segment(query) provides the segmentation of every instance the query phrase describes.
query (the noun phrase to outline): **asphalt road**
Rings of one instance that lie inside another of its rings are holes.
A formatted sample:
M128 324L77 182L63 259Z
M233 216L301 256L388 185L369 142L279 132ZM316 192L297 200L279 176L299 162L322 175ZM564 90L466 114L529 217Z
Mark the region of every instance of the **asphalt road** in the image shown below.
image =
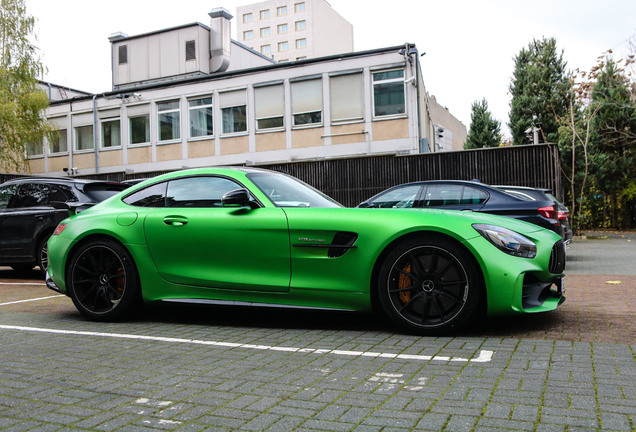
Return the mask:
M603 430L636 431L636 264L636 234L591 233L585 238L576 238L568 251L567 300L557 311L545 314L488 320L452 337L418 337L398 333L377 317L364 314L179 306L148 308L133 321L109 324L87 322L79 316L69 299L45 288L37 272L21 276L7 268L0 268L0 430L13 431L205 431L211 430L282 431L521 430L542 431Z

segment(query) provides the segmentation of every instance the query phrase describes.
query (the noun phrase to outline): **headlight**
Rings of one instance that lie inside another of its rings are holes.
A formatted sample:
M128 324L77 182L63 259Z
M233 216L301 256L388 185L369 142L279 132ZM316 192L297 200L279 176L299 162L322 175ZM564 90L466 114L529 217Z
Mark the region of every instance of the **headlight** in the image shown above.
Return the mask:
M472 224L473 228L479 232L486 239L499 249L508 254L514 256L533 259L536 255L536 245L532 241L520 234L505 228L492 225L482 224Z

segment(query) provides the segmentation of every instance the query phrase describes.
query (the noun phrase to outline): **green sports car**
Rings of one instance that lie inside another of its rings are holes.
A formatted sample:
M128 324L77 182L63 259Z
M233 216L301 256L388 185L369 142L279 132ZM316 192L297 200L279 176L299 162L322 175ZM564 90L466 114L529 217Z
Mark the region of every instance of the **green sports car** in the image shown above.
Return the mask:
M322 193L288 175L254 168L204 168L170 173L144 181L60 223L50 241L47 287L70 296L80 313L93 320L112 321L137 312L141 302L178 302L366 311L375 310L405 330L425 334L437 334L461 327L479 314L529 313L553 310L564 301L565 248L559 235L531 224L499 216L447 210L345 208Z

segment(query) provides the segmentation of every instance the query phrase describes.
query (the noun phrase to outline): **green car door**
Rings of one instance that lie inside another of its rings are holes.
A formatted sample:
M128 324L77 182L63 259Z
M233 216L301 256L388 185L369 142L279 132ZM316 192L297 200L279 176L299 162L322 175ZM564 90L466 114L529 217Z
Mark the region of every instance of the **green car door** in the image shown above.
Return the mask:
M253 209L223 206L221 200L224 193L243 187L231 179L218 176L197 176L167 181L165 207L153 208L145 218L144 230L149 250L158 271L162 277L172 283L215 288L285 292L289 290L290 278L290 250L287 220L282 209L273 207Z

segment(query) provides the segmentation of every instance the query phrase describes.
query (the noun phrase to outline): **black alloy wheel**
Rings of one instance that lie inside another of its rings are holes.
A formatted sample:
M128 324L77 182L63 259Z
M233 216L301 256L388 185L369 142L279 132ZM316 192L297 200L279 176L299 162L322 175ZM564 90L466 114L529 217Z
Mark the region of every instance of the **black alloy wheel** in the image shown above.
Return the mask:
M477 275L475 265L467 252L448 240L439 238L428 241L412 240L401 244L389 254L380 272L379 291L380 301L387 316L396 324L403 328L423 334L439 334L463 326L476 312L481 292L480 279Z
M112 240L95 240L83 245L73 256L70 262L67 274L69 290L74 304L81 313L94 320L105 321L111 321L128 314L140 299L140 292L137 272L129 252L120 244Z

